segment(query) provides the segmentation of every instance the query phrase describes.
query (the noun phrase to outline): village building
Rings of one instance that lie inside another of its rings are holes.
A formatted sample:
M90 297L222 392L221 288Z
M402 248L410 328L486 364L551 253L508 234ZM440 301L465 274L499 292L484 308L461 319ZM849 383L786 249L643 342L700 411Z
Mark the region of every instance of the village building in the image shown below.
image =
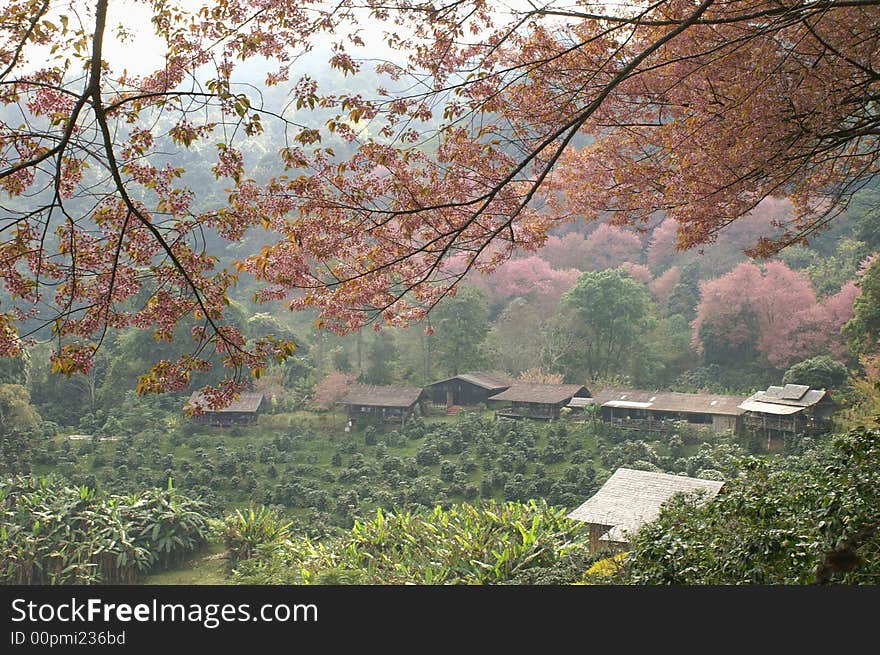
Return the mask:
M588 411L588 409L596 405L596 398L590 397L573 397L571 399L564 409L574 414L583 414Z
M615 549L627 549L631 539L642 526L658 517L663 504L679 493L701 493L703 503L713 498L721 491L724 481L706 480L682 476L623 468L619 468L593 496L569 514L567 517L589 525L590 551L594 552L603 547Z
M649 432L663 432L676 429L676 421L683 421L696 426L704 426L716 433L729 430L739 433L742 428L742 417L746 411L740 407L745 397L708 394L696 394L620 389L604 389L595 395L596 403L600 405L603 420L623 428Z
M337 404L345 405L349 419L354 422L359 418L376 418L386 421L398 422L402 425L413 416L423 395L423 389L415 387L406 387L363 385L352 385L345 396Z
M442 406L448 409L461 406L472 406L484 403L492 396L509 388L512 383L507 379L497 375L483 372L468 372L449 378L437 381L427 386L425 391L431 404L438 407Z
M582 385L572 384L543 384L520 382L514 382L508 389L489 398L490 402L503 407L495 411L496 417L509 418L526 418L542 420L551 420L560 418L562 408L566 407L574 398L590 398L590 391Z
M200 391L196 391L191 396L188 402L188 407L198 407L202 409L202 413L195 415L194 419L201 423L216 426L225 426L239 424L248 424L255 423L264 405L264 395L259 393L241 393L228 406L217 409L210 409L206 398Z
M765 391L758 391L739 405L744 412L744 421L745 429L754 434L758 434L767 439L768 449L774 441L782 441L787 436L802 434L808 436L827 432L833 428L832 417L836 406L825 389L810 389L808 385L787 384L783 386L771 386Z

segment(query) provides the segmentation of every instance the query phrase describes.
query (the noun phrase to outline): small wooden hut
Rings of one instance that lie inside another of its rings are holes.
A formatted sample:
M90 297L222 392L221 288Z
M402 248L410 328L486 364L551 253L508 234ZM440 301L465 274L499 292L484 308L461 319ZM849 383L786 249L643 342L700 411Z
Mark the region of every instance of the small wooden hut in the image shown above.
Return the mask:
M349 389L345 397L336 403L346 406L349 419L355 422L358 418L377 417L385 421L399 422L402 426L414 414L417 406L423 395L423 389L415 387L406 387L363 385L353 385Z
M471 406L484 403L492 396L505 390L511 386L511 381L498 375L482 372L470 372L434 382L426 387L425 391L432 405L449 407L458 406Z
M520 382L515 382L506 390L489 398L490 402L503 407L495 411L496 417L511 418L527 418L541 420L551 420L559 418L563 407L567 406L573 398L590 398L590 391L582 385L572 384L543 384Z
M645 524L657 518L663 504L678 493L703 492L705 502L719 493L725 482L716 480L706 480L662 473L619 468L614 473L595 495L569 514L568 518L587 523L590 531L590 548L593 553L603 546L626 550L632 536Z
M259 393L242 393L226 407L215 409L208 408L208 401L201 392L197 391L192 394L188 402L188 406L202 408L202 413L195 416L195 420L201 423L216 426L225 426L237 424L250 424L256 422L264 403L264 395Z
M767 439L768 449L775 440L782 442L785 437L799 434L812 435L827 432L833 428L832 417L836 406L825 389L812 389L806 385L787 384L783 386L771 386L765 391L759 391L748 398L738 406L745 412L744 421L745 429L753 434L757 434Z

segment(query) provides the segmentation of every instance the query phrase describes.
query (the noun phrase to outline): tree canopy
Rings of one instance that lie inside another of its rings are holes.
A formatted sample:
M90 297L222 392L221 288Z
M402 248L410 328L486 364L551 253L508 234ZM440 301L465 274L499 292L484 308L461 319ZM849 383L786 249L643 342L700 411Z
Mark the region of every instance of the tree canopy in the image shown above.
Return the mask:
M638 339L654 326L653 305L646 287L632 278L628 273L620 270L607 270L582 274L573 288L563 294L561 302L564 314L570 319L564 324L577 338L569 356L575 361L569 365L570 370L584 372L591 378L601 377L606 378L622 369L640 349Z
M219 403L244 385L239 374L288 357L295 346L272 333L248 339L226 312L233 284L253 285L256 298L319 311L319 325L343 332L376 319L398 326L421 318L471 269L491 270L518 250L533 250L545 243L550 227L582 217L638 226L662 216L675 222L677 247L705 245L769 196L785 196L793 209L749 251L759 256L807 239L847 206L848 197L876 173L880 122L876 102L879 1L825 0L810 3L755 0L671 0L625 5L610 14L598 3L495 11L485 0L429 5L402 0L331 3L252 0L218 0L201 5L180 0L139 0L132 18L116 15L107 0L10 0L0 11L0 188L5 192L0 263L4 291L0 316L0 356L17 355L32 336L51 330L57 372L89 372L106 331L133 326L170 341L179 323L194 317L192 349L175 359L157 361L139 383L141 392L183 389L193 373L220 363L230 374L210 398ZM149 24L159 62L150 71L132 71L106 54L114 41L129 43ZM388 26L381 46L391 53L373 67L359 55L375 46L361 30L366 24ZM325 51L327 66L358 81L356 85L322 84L308 64ZM255 248L233 248L242 239Z

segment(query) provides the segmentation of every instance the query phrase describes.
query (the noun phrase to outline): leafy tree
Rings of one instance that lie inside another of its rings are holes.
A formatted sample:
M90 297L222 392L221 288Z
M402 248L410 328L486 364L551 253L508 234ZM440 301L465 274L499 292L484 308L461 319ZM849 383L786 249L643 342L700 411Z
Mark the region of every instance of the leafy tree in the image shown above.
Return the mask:
M489 330L489 321L484 294L475 288L462 287L457 295L446 299L434 309L432 321L433 331L430 347L434 358L444 373L455 375L470 369L479 369L482 364L482 345Z
M495 368L516 376L526 370L539 367L542 359L542 355L548 349L541 346L551 338L547 328L547 323L544 316L524 298L515 298L508 304L495 321L486 339L484 350Z
M854 195L848 207L848 212L856 222L854 233L855 238L865 244L870 251L880 250L880 192L874 184L870 187L862 190Z
M393 336L390 332L386 331L377 335L372 341L368 357L368 365L363 376L364 381L370 384L383 385L390 385L393 380L393 371L392 366L397 354L397 350Z
M697 262L690 262L681 267L679 275L672 286L667 303L667 314L672 315L680 315L690 322L696 317L696 308L700 300L700 277L701 273L700 266Z
M317 408L325 410L330 409L334 406L335 402L343 398L347 392L350 385L354 379L353 375L337 371L331 371L314 387L312 397L314 403Z
M293 308L317 311L319 324L342 331L360 327L378 315L392 324L420 319L472 266L490 270L518 248L535 249L554 225L574 218L612 215L616 224L643 225L662 211L676 223L676 246L707 245L777 193L792 197L791 212L750 251L761 255L804 240L825 225L877 168L877 113L870 62L880 41L874 2L831 2L785 5L764 1L634 3L609 10L572 8L562 2L495 13L486 2L457 2L429 11L403 3L341 1L330 11L323 4L228 0L202 7L177 0L148 4L118 27L107 0L82 0L60 21L51 2L11 0L0 9L0 80L2 84L0 186L11 198L2 248L5 311L0 318L0 356L18 355L24 345L18 334L53 325L59 345L52 359L58 373L89 372L106 328L139 327L167 342L179 323L194 316L192 349L173 360L158 360L138 382L141 392L180 390L212 363L201 355L214 351L231 376L219 383L218 404L244 387L243 373L292 355L292 344L272 336L247 338L240 322L229 316L230 291L243 272L258 301L284 300ZM388 91L387 79L364 82L357 23L389 22L388 44L401 55L377 70L415 91ZM340 91L340 80L295 69L299 56L330 35L328 66L382 92ZM156 37L156 67L145 57L133 71L110 55L111 48L141 37ZM270 70L259 85L243 74L257 60ZM444 266L455 255L465 259L459 274Z
M828 257L817 257L807 267L806 271L817 294L821 297L832 295L840 291L845 285L856 277L862 263L870 253L866 243L848 238L842 238L839 242L835 253Z
M585 271L599 271L611 268L616 268L627 262L638 263L642 261L642 242L637 234L606 224L601 224L587 238L582 255L582 264L576 267Z
M555 269L545 260L537 256L530 256L506 261L488 275L473 276L468 279L470 284L482 290L493 307L501 306L515 299L524 299L529 305L542 311L554 311L561 295L573 285L579 274L576 269Z
M568 377L575 380L582 375L592 377L607 377L610 373L626 370L638 346L640 337L654 326L653 304L646 287L621 270L607 270L598 272L588 272L581 275L574 287L564 294L561 302L565 325L578 339L566 358Z
M632 544L623 579L638 584L802 584L834 582L872 584L878 572L877 550L880 545L880 503L877 494L880 473L875 462L880 439L880 431L860 428L804 455L773 461L746 460L745 476L728 481L726 491L701 507L683 499L665 506L659 519L641 529Z
M826 352L842 357L845 351L839 334L842 326L852 315L852 303L858 289L848 284L837 294L819 302L807 278L788 268L784 263L775 261L766 263L763 271L753 263L742 263L723 277L701 283L701 299L694 324L695 336L699 341L708 362L731 362L758 352L777 368L784 368L797 361Z
M678 314L658 320L651 331L644 335L644 340L633 363L633 378L639 385L667 386L678 376L692 367L696 357L692 343L692 331L686 320Z
M863 362L869 373L875 377L880 377L880 257L875 257L864 269L857 283L861 294L854 300L854 314L852 319L843 327L852 351L863 358Z
M837 361L826 355L822 355L797 363L787 370L783 377L783 384L801 384L820 389L839 389L845 384L849 374L847 367L844 363Z
M27 373L29 357L23 356L14 358L6 357L0 357L0 383L27 385Z
M31 403L30 395L24 386L17 384L0 383L0 430L7 432L11 430L18 431L25 431L30 430L38 426L42 420L37 410Z

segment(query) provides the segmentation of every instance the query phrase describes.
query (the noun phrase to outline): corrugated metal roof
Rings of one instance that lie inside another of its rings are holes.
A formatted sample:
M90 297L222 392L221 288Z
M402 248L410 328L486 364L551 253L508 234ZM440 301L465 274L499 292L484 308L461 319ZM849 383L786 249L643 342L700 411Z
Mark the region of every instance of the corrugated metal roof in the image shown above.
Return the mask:
M589 392L584 386L574 384L562 385L540 384L520 382L515 382L510 388L489 398L490 401L497 401L524 402L544 404L555 404L569 402L574 395L589 396Z
M259 393L242 393L226 407L218 409L210 409L208 405L208 401L200 391L192 392L192 394L187 404L192 407L200 406L205 413L253 413L257 412L265 396Z
M568 404L569 407L577 408L581 408L593 405L596 403L595 399L593 398L573 397Z
M372 385L353 385L349 389L345 397L337 402L337 404L385 407L399 407L408 408L417 402L423 391L421 388L411 387L380 386Z
M571 519L607 527L610 531L603 537L612 541L625 542L645 524L657 518L664 503L677 493L705 492L704 500L709 500L721 490L724 481L706 480L668 474L618 468L597 493L568 515Z
M649 402L642 402L622 400L612 400L603 404L602 407L623 408L638 408L643 409L652 407L653 403Z
M633 389L605 388L594 395L598 403L604 406L613 407L647 409L655 411L687 414L692 413L738 416L745 412L738 407L746 397L711 394L690 394L675 392L667 392Z
M739 405L744 411L748 411L778 415L790 415L798 412L803 411L803 407L750 400L748 400Z

